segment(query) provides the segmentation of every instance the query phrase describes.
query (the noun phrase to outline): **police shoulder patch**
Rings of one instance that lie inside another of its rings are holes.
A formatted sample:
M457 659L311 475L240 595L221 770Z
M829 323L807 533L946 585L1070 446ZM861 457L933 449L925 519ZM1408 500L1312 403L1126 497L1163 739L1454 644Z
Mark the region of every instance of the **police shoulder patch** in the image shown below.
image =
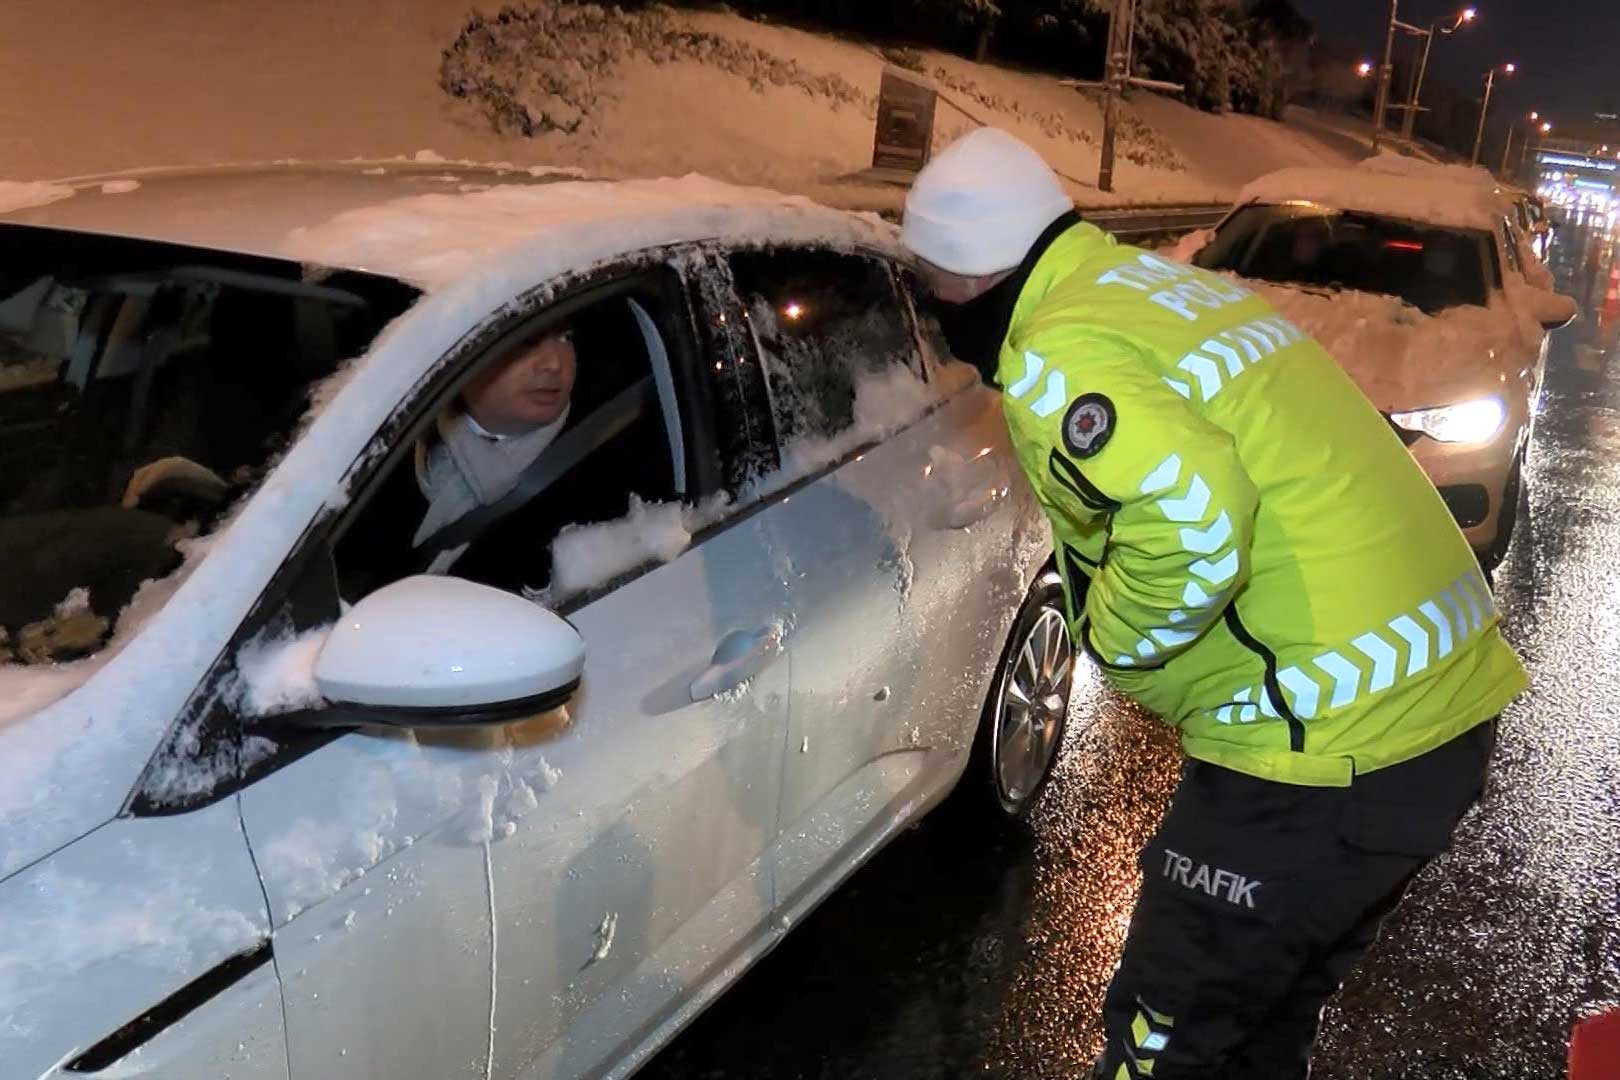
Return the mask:
M1074 457L1089 458L1100 452L1112 436L1118 422L1113 402L1105 395L1090 392L1072 401L1065 415L1063 425L1063 438L1066 448Z

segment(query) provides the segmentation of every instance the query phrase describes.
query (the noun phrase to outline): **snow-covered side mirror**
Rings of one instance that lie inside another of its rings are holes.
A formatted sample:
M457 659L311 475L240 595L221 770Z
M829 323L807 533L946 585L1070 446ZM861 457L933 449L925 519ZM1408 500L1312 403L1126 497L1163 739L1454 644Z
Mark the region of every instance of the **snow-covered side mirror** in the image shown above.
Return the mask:
M1569 296L1550 291L1536 290L1533 294L1533 315L1548 332L1562 329L1574 321L1579 311L1578 305L1575 299Z
M314 678L321 695L332 707L327 718L308 713L312 723L372 723L408 728L502 723L550 710L564 703L577 689L584 668L585 646L577 631L562 618L520 596L452 577L414 576L391 584L364 598L336 622L315 660Z

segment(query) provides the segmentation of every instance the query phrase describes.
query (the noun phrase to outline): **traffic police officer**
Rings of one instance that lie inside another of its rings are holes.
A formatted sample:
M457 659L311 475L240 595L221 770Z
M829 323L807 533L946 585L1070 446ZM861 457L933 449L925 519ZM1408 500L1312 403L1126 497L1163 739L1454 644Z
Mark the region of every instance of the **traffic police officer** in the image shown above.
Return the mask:
M921 172L907 201L902 237L936 296L957 306L943 316L954 350L1000 386L1015 452L1051 522L1074 636L1116 687L1178 729L1188 763L1164 822L1142 856L1143 888L1104 1008L1105 1050L1093 1074L1106 1080L1305 1077L1322 1007L1343 981L1415 874L1449 844L1454 825L1481 794L1499 712L1526 686L1522 667L1500 634L1491 591L1442 500L1382 418L1325 350L1239 282L1118 243L1077 216L1058 179L1034 151L1005 132L983 128L959 140Z

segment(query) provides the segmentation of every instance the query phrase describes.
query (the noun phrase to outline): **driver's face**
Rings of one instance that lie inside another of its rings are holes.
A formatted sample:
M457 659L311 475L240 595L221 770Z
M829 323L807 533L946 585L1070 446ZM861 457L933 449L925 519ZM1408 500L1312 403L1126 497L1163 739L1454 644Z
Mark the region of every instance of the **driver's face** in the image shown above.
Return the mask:
M464 390L463 397L468 412L480 426L496 434L511 435L522 434L559 420L570 401L576 375L576 356L571 331L556 331L525 347L510 359L478 374Z

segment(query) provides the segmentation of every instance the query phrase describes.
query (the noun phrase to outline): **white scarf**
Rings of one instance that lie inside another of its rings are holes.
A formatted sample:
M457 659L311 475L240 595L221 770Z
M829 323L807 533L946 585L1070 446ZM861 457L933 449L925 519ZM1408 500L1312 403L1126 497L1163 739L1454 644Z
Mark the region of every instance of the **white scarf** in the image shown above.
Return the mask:
M412 541L415 546L442 528L478 508L495 503L512 490L523 474L556 438L568 419L569 407L560 417L551 423L519 435L497 436L484 431L465 410L441 415L436 424L436 435L420 440L415 449L415 467L419 486L430 505Z

